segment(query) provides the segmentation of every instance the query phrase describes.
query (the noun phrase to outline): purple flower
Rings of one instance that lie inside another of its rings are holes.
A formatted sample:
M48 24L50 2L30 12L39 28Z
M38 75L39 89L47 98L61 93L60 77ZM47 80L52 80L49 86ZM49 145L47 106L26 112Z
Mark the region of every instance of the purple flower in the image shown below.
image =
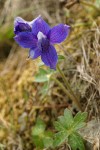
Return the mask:
M70 27L68 25L60 24L51 28L50 27L42 18L41 15L31 22L28 22L19 17L16 18L14 24L14 33L17 35L14 38L18 44L22 47L26 48L30 48L29 53L30 58L35 59L40 56L45 65L49 66L52 69L56 69L57 59L58 61L57 53L53 45L54 44L60 43L64 41L68 35Z

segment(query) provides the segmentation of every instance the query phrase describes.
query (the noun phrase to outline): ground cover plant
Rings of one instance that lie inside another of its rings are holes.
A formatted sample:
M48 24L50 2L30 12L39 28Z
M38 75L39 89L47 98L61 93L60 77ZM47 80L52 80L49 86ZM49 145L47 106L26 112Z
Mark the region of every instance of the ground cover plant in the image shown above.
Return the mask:
M70 1L42 0L26 1L22 2L21 0L18 1L14 0L12 1L6 0L0 2L0 81L0 149L3 150L26 150L40 150L44 149L57 150L55 149L64 150L99 150L100 148L100 92L100 4L99 0L76 0Z

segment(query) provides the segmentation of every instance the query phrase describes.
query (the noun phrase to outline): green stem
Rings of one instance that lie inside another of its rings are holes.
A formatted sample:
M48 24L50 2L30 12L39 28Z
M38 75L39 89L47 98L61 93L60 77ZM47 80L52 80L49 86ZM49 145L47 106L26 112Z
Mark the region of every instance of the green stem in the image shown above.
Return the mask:
M52 77L51 80L54 80L65 93L71 100L75 102L75 98L73 97L74 96L69 93L69 92L63 85L60 81L55 78ZM79 107L79 109L80 109L80 108Z
M67 88L69 89L73 96L75 96L67 80L64 74L60 68L58 64L57 63L57 68L62 77L63 80Z
M62 77L62 78L68 90L70 91L70 93L67 91L67 93L66 93L82 112L82 109L78 99L72 90L64 74L57 63L57 68ZM66 89L66 88L64 87ZM58 82L58 81L57 81ZM71 93L71 94L70 93ZM69 95L70 94L70 95Z

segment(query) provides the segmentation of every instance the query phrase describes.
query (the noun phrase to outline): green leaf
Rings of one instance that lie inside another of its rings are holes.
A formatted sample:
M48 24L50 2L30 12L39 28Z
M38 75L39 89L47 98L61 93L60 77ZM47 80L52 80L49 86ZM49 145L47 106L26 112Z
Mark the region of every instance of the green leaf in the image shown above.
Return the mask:
M65 130L65 127L59 122L55 121L54 124L56 130L58 131Z
M86 124L85 122L82 122L76 125L75 123L74 129L75 131L79 129L84 127Z
M65 109L64 112L64 116L66 124L66 127L69 128L72 124L74 121L71 111L69 109Z
M47 94L49 87L49 83L47 82L45 82L43 86L41 88L40 92L38 93L42 94L42 97L46 95L47 95Z
M73 150L85 150L85 149L84 145L83 140L79 134L75 133L74 133L70 135L68 139L68 143L69 143L72 149Z
M59 116L58 118L58 122L60 122L66 129L66 124L64 116Z
M43 139L44 147L46 148L53 147L53 139L50 137L44 137Z
M45 125L43 121L39 119L38 119L36 124L34 128L33 126L32 133L33 136L39 136L37 135L42 136L46 126Z
M36 148L42 149L50 147L52 147L53 143L53 138L52 140L53 133L49 131L46 131L45 128L46 128L45 124L41 119L37 119L36 125L32 128L32 135L33 141L36 146Z
M67 109L65 109L64 114L64 116L62 116L58 117L58 121L54 122L55 129L58 131L59 131L59 132L55 134L54 143L55 148L57 146L58 146L64 142L65 142L65 140L69 139L70 143L72 143L72 146L73 150L77 150L78 146L82 147L83 149L79 149L82 150L84 150L84 144L83 145L82 139L78 133L75 133L77 129L78 129L82 128L85 124L85 122L84 122L87 116L87 113L86 112L80 113L82 112L77 113L75 117L73 118L71 111ZM75 142L72 140L75 139ZM79 144L78 142L79 139Z
M42 137L37 136L33 136L33 141L37 148L38 149L43 149L44 147L44 143Z
M76 130L82 128L85 124L84 120L85 121L87 117L87 112L82 112L84 113L79 112L79 114L78 112L74 118L73 128Z
M66 132L62 131L57 133L56 133L54 137L54 142L53 143L54 147L61 145L63 142L66 142L64 141L68 139L67 133L66 135Z
M43 141L44 143L44 147L49 148L47 147L52 147L53 145L53 141L52 136L53 138L53 133L50 131L45 131Z
M52 137L53 135L54 134L50 131L45 131L45 136L48 137Z
M47 75L47 71L41 68L40 67L39 71L35 76L35 77L34 81L37 82L45 82L49 80L48 76Z
M86 120L87 116L87 112L82 112L84 113L79 112L79 114L78 112L74 118L74 121L77 122L78 121L82 122Z
M48 68L47 70L46 70L42 68L39 68L39 72L35 75L35 79L33 80L36 82L40 82L38 83L49 81L50 78L53 73L55 73L57 72Z
M71 111L67 109L65 109L64 114L64 116L62 116L58 117L58 121L67 129L70 128L74 121Z

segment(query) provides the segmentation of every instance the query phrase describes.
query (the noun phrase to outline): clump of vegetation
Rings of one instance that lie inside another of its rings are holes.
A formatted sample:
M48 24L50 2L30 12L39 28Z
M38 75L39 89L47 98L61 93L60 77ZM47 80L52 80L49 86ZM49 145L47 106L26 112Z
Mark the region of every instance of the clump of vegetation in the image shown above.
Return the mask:
M73 150L77 150L77 149L81 150L85 150L85 149L82 137L80 135L78 132L79 129L85 126L86 123L84 121L86 120L87 114L88 113L80 113L82 112L77 113L75 117L73 118L71 111L67 109L65 109L64 114L64 116L60 116L58 119L58 121L55 121L54 124L55 128L58 132L54 134L53 132L47 131L45 129L46 127L43 121L41 120L37 120L37 122L35 126L33 127L32 132L33 141L35 144L37 148L41 149L45 148L49 148L50 147L54 149L54 148L59 146L64 143L67 144L69 144L72 149Z

